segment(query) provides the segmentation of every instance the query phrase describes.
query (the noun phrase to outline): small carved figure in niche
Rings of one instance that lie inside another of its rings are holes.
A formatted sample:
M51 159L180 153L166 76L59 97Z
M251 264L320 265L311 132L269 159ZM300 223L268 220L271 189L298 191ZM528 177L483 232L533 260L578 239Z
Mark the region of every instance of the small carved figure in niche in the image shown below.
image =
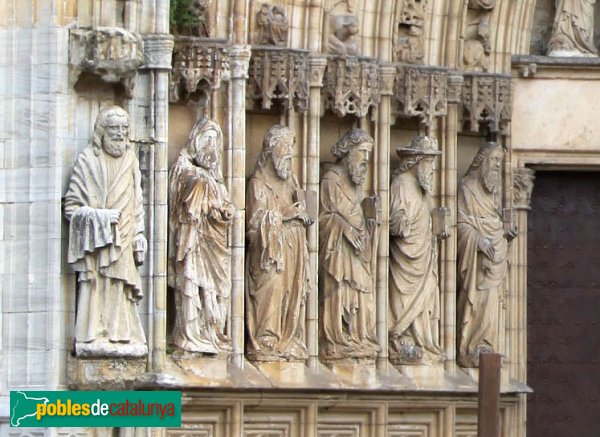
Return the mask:
M404 4L400 17L398 30L399 34L397 41L396 54L398 60L404 62L418 64L423 63L424 58L423 30L425 18L425 8L426 2L423 0L407 0Z
M247 237L248 241L247 274L247 324L248 332L247 353L250 359L261 361L292 360L304 360L309 357L304 341L306 296L309 291L309 267L306 228L314 222L305 209L306 205L299 200L299 185L292 171L292 152L296 136L290 128L275 124L265 134L262 151L257 161L255 170L248 183L247 194Z
M594 44L594 8L595 0L556 0L556 13L552 29L552 35L548 44L548 56L598 56L598 51Z
M263 4L256 17L256 23L258 30L258 44L265 45L272 45L285 47L287 43L287 39L288 21L284 9L279 6L272 6L268 4Z
M330 18L330 34L328 42L328 50L330 54L344 56L346 55L355 56L359 54L358 46L355 41L355 35L359 33L358 18L353 15L332 15Z
M171 0L171 24L178 35L182 35L199 37L210 38L209 17L209 9L208 0Z
M142 263L147 249L147 242L144 236L144 213L142 200L141 177L138 159L131 146L128 135L129 117L127 112L118 106L110 106L100 110L95 123L92 141L80 154L74 167L65 198L65 215L70 222L68 260L78 275L79 291L75 332L76 352L77 356L110 356L139 357L147 354L146 340L137 309L137 304L143 297L140 274L135 266Z
M374 145L374 140L362 129L352 129L340 138L331 150L337 161L325 174L322 181L320 198L321 210L319 218L320 230L320 322L320 356L326 360L337 360L359 358L375 358L379 349L375 331L375 306L373 272L373 265L376 255L376 245L378 228L374 205L368 205L370 198L365 198L362 189L368 170L369 155Z
M440 361L444 356L439 343L439 327L440 307L437 262L437 238L447 237L447 234L437 236L433 234L430 201L430 194L433 187L433 166L436 155L441 154L437 149L435 139L418 135L407 148L400 148L396 150L401 159L398 171L392 182L390 193L390 276L389 289L390 323L389 335L390 341L390 361L400 364L417 364Z
M489 24L489 17L490 13L486 12L482 12L478 19L467 27L463 52L463 59L465 67L470 71L474 71L479 72L488 71L490 62L489 57L491 53L491 49L490 38L491 32Z
M194 124L187 143L170 172L169 184L169 284L175 288L176 317L171 342L180 349L187 352L214 354L231 350L230 342L226 335L226 326L229 310L231 283L230 273L231 253L228 244L228 230L235 211L223 181L221 170L221 154L223 147L223 135L217 123L202 117Z
M401 14L400 23L405 26L409 26L409 35L422 35L424 24L425 9L426 2L422 0L405 0Z
M477 367L479 363L479 354L483 352L499 352L500 342L501 303L504 299L507 270L508 240L516 237L516 228L507 227L503 220L502 209L502 167L504 156L503 148L494 143L487 143L480 148L461 184L458 195L458 280L459 284L458 315L460 335L459 340L459 364L464 367Z

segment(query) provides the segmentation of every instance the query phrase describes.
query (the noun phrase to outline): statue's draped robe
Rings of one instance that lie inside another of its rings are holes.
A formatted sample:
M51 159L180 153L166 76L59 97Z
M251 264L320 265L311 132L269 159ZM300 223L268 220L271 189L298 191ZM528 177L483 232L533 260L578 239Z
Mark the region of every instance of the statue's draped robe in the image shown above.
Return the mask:
M284 210L293 205L295 193L299 187L294 178L284 180L278 177L270 163L263 167L259 166L248 182L247 195L247 220L246 227L248 244L246 276L247 282L246 304L248 337L247 353L254 360L275 360L280 359L305 360L308 356L304 341L305 317L305 304L310 285L309 280L308 252L305 227L298 219L283 222Z
M216 353L230 349L225 333L231 287L230 269L231 261L231 253L228 244L228 231L229 221L222 218L221 212L228 208L230 204L227 191L222 181L216 179L212 173L194 164L191 155L184 149L171 171L169 182L169 285L175 288L176 313L174 329L170 341L179 348L192 352ZM217 211L217 218L211 217L211 211Z
M390 316L390 339L392 344L402 336L408 337L414 343L435 356L442 355L439 345L439 292L437 268L437 250L436 241L433 235L430 208L428 195L424 192L415 176L409 172L398 174L392 182L390 196L390 270L389 294ZM390 354L398 354L397 350L391 345Z
M474 174L465 177L458 195L458 264L459 296L458 305L460 329L459 362L466 367L473 367L478 363L477 348L483 346L499 353L500 302L504 294L507 269L507 255L508 245L504 232L503 221L501 215L501 193L490 194ZM482 252L477 249L479 236L489 238L495 251L492 261Z
M77 159L65 198L65 215L70 222L68 260L78 274L79 290L75 334L76 344L108 341L115 343L146 344L145 338L136 305L143 296L140 275L135 265L133 243L134 237L144 232L144 218L139 163L133 151L127 149L121 157L113 157L90 145L84 149ZM121 211L118 224L111 224L107 210L113 209Z
M598 51L594 44L594 8L595 0L556 0L556 13L552 30L552 35L548 43L548 50L551 55L570 54L597 55Z
M353 184L346 170L339 165L334 165L324 176L321 185L320 201L321 207L319 221L321 284L321 355L325 358L337 359L350 358L374 358L379 350L375 329L375 309L374 286L371 269L372 251L372 236L367 227L361 203L363 199L362 191ZM359 234L364 244L364 250L358 255L346 236L353 230Z

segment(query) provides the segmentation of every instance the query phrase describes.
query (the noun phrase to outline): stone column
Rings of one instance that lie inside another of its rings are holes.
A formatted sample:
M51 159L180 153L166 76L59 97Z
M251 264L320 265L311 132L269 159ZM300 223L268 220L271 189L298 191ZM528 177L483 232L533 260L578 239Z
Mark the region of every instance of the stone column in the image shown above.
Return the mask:
M323 77L327 61L324 56L310 56L309 61L309 84L310 88L308 114L307 166L306 175L306 189L315 192L318 206L319 190L319 174L320 166L319 159L320 137L321 89L323 85ZM318 220L308 228L308 243L310 263L310 278L313 288L308 296L306 319L306 341L309 354L308 366L315 370L318 363L318 279L319 243L318 230Z
M515 346L512 351L514 355L513 360L517 360L515 364L515 372L512 376L522 382L526 382L527 358L527 325L526 320L527 310L527 228L528 212L530 208L530 201L535 177L532 169L522 167L513 169L513 203L517 213L516 221L518 228L518 235L512 244L514 252L513 265L513 276L515 307L515 331Z
M159 371L163 368L166 352L166 329L167 258L168 202L167 196L168 188L168 114L169 96L168 81L174 42L171 35L164 33L144 35L144 62L143 69L150 70L151 82L151 120L149 168L148 211L148 227L147 231L149 247L148 262L148 319L149 371Z
M377 313L377 336L381 349L377 361L377 369L386 372L388 363L388 308L389 292L388 288L389 264L389 198L390 176L390 147L391 101L396 71L396 67L390 64L381 66L380 73L380 91L381 91L377 123L378 141L376 149L378 157L377 164L377 193L381 202L381 219L377 259L376 293Z
M231 114L231 142L232 146L231 191L230 195L236 210L233 221L232 232L232 253L231 334L233 342L233 358L236 365L243 368L244 356L244 296L245 290L244 281L245 231L245 203L246 181L245 175L246 159L246 116L245 112L246 90L246 82L248 78L248 69L251 52L248 45L236 45L231 48L230 54L231 80L230 84L232 97Z

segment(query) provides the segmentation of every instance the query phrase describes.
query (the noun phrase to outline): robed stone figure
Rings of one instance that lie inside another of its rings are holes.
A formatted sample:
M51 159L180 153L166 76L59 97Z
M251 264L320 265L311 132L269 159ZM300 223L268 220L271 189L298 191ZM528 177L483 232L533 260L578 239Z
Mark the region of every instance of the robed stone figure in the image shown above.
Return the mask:
M367 175L369 155L375 141L361 129L352 129L340 138L331 151L338 161L324 174L321 184L319 225L320 233L320 353L323 360L330 361L363 358L371 359L376 357L379 348L376 336L375 298L374 293L373 266L376 255L376 216L365 217L365 197L362 187Z
M301 201L299 185L292 171L292 153L295 140L295 133L287 127L274 125L265 134L262 150L258 158L254 172L248 181L247 194L246 236L248 240L246 270L247 356L254 361L276 361L281 360L302 361L308 358L305 342L305 304L310 285L306 228L315 221L307 214L305 202Z
M423 136L416 136L409 147L397 148L397 153L401 159L400 165L392 181L390 193L390 218L389 303L390 309L389 350L390 360L397 364L418 364L440 361L444 356L439 344L440 293L438 282L437 236L433 234L430 195L433 185L433 165L436 155L440 154L436 147L437 143L434 139Z
M501 305L506 289L508 241L516 236L516 230L512 227L505 231L502 206L502 165L504 157L504 150L494 143L487 143L479 149L459 189L457 230L458 236L458 270L459 292L458 302L459 340L458 361L462 367L477 367L479 363L479 354L483 352L500 352L501 341L502 312Z
M144 216L139 162L128 138L129 117L126 111L116 105L101 109L96 119L92 141L78 156L65 197L65 215L70 222L69 233L68 261L77 273L79 287L75 333L75 348L77 356L105 356L140 357L147 354L146 338L139 319L137 305L143 297L141 279L136 264L142 263L147 247L144 231Z
M598 55L598 51L594 43L594 10L595 0L556 0L556 13L552 29L551 37L548 43L548 56L558 56L577 57L585 56L589 57Z
M221 170L221 155L223 147L223 137L219 125L206 118L201 118L194 124L187 143L170 172L169 182L169 283L175 290L175 323L170 342L183 351L196 353L215 354L231 350L230 342L225 333L229 313L231 285L231 253L228 243L228 229L234 214L234 209L223 181Z

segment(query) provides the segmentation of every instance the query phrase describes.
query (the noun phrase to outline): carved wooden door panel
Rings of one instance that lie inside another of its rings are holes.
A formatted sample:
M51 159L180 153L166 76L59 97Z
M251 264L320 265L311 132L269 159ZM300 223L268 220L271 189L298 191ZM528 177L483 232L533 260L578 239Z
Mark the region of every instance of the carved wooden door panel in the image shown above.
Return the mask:
M600 437L600 173L584 172L537 172L528 223L528 293L527 297L528 355L528 385L536 391L529 397L527 409L527 437Z

